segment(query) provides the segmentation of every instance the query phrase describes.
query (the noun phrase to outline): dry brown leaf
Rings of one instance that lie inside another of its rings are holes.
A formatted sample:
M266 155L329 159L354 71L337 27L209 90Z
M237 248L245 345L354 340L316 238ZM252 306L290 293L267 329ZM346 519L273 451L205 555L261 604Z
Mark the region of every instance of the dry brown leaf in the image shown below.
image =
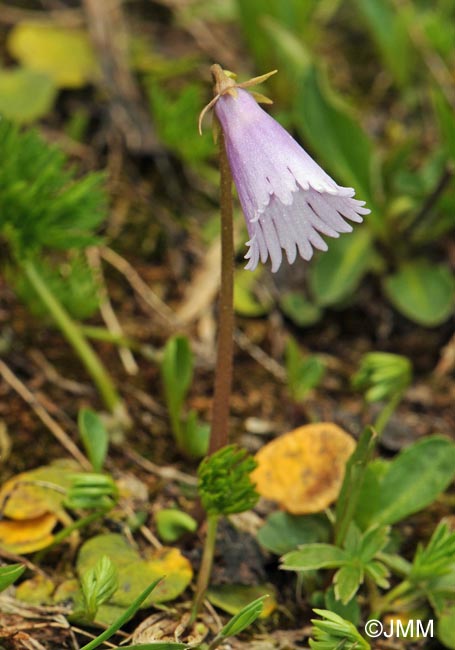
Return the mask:
M256 455L258 466L251 475L257 490L263 497L278 502L284 509L293 514L303 514L320 512L330 505L338 496L344 476L346 463L356 446L355 441L350 435L333 423L317 423L303 426L279 437L263 447Z
M0 547L9 552L21 555L41 550L51 544L54 538L52 534L53 529L57 523L58 519L55 514L47 513L33 519L18 521L14 521L6 520L0 521Z

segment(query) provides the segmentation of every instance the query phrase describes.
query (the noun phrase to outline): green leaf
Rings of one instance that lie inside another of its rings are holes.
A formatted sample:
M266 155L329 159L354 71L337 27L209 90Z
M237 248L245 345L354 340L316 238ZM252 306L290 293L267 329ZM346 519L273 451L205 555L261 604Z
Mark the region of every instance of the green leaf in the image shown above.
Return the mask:
M182 335L176 335L168 340L165 346L163 358L161 365L161 374L164 386L165 397L173 428L174 433L180 446L184 446L183 436L181 428L181 412L184 400L192 381L193 373L193 357L188 338Z
M202 423L198 421L197 411L191 410L182 424L182 432L183 450L187 456L193 459L199 459L205 456L208 450L210 438L210 425L206 423Z
M99 69L92 50L88 34L82 30L64 27L50 22L21 22L15 25L9 34L7 43L8 51L28 68L46 73L59 87L78 88L97 78Z
M165 576L149 598L140 607L148 607L153 603L173 600L185 590L192 578L192 569L190 563L177 548L165 547L158 549L146 548L141 555L119 534L110 533L98 535L85 542L79 552L77 563L77 570L79 575L83 575L85 571L93 567L101 556L106 555L110 558L118 573L119 586L108 603L125 608L129 606L132 600L141 594L145 586L157 579ZM100 622L102 621L103 605L100 609Z
M304 357L294 339L291 337L287 340L285 352L285 362L287 374L288 385L293 398L297 401L303 400L309 391L316 387L321 381L325 372L325 365L318 356L312 355Z
M371 650L369 643L362 637L353 624L335 613L327 610L314 609L313 611L319 616L323 617L323 620L311 619L314 626L313 633L314 639L310 639L309 643L311 650Z
M282 511L278 511L269 515L265 524L259 530L257 534L257 540L263 547L277 555L282 555L291 551L301 545L328 541L329 535L329 528L326 518L318 515L296 516Z
M102 186L103 175L95 172L78 179L76 168L68 166L67 156L56 147L48 145L35 130L23 132L3 118L0 122L0 188L0 231L11 247L15 257L22 263L33 253L41 253L43 248L60 249L79 248L99 241L96 230L106 214L107 196Z
M197 84L187 84L177 95L169 93L162 84L155 81L151 77L145 80L152 114L161 140L173 151L190 163L199 163L210 156L213 152L213 144L209 136L200 137L196 127L198 116L204 103L201 86Z
M315 7L312 3L299 0L288 0L284 2L280 0L237 0L236 5L238 13L238 18L251 52L255 58L258 70L269 70L275 67L283 68L283 72L291 67L294 71L293 64L297 65L298 60L296 54L302 50L301 37L302 32L308 24L308 19ZM291 40L285 37L286 32L290 32ZM281 64L277 64L277 57ZM273 38L273 46L270 45Z
M33 255L33 264L49 289L71 316L78 320L82 320L94 315L99 306L99 284L93 272L83 255L79 252L57 263L55 259L48 260L39 255ZM42 301L27 276L16 274L12 268L8 275L17 293L34 315L51 322L47 306Z
M65 500L66 507L73 509L104 510L109 510L114 506L118 499L118 488L112 476L98 473L76 473L71 476L72 482Z
M437 618L437 631L436 629L437 638L443 643L444 647L450 650L455 650L454 622L455 618L455 604L449 604L449 602Z
M371 263L371 257L373 253L370 232L365 228L360 227L350 234L339 238L331 243L328 251L322 255L317 256L308 270L311 291L318 305L325 306L335 305L354 293L365 273L369 270Z
M313 150L327 166L340 183L356 188L359 198L367 201L369 207L374 209L372 176L378 165L369 139L360 126L358 118L354 117L329 88L327 80L322 78L316 67L310 67L306 73L299 76L295 106L294 121L299 132ZM373 214L368 217L369 222L376 223L380 216Z
M424 580L428 581L443 575L448 574L455 566L455 532L451 531L446 522L441 522L434 531L432 536L426 547L418 546L408 578L412 582L419 583Z
M359 602L354 598L345 604L335 598L334 590L333 586L326 590L324 598L327 609L357 626L359 625L361 612Z
M54 103L57 91L54 83L48 75L25 68L16 68L14 69L0 70L0 115L19 124L26 124L39 119L47 114L51 109Z
M117 572L110 558L106 556L102 556L93 567L84 572L81 577L81 587L85 608L84 614L92 621L94 620L99 606L110 599L115 592L118 586L118 581Z
M378 586L384 589L388 589L390 585L388 578L390 574L390 572L387 566L381 562L377 560L371 560L365 567L365 571L366 575L372 579Z
M262 614L264 601L268 596L261 596L242 608L222 629L219 634L223 637L227 637L237 635L252 624Z
M449 104L442 92L434 90L432 94L437 118L440 131L441 139L451 159L455 162L455 119L453 109Z
M157 579L146 587L133 601L128 607L110 626L94 639L84 646L79 650L93 650L107 640L125 624L139 609L161 581L161 579Z
M353 599L360 585L363 581L364 574L362 565L353 563L342 567L338 570L334 577L334 591L336 599L341 601L345 605Z
M381 525L392 524L428 506L448 487L455 475L455 444L447 438L435 435L424 439L410 446L399 454L390 462L382 461L378 467L381 471L375 473L372 467L362 487L355 517L356 521L364 528L372 524Z
M429 327L434 327L446 321L453 312L455 288L455 281L451 272L448 267L441 265L434 265L424 259L404 264L398 272L385 278L384 283L385 292L393 304L403 315L419 324Z
M325 568L335 568L346 564L347 560L347 556L345 551L335 546L328 544L316 543L302 546L299 550L293 551L284 555L281 559L281 569L285 570L304 571Z
M364 563L368 562L374 558L378 552L379 552L388 544L390 530L388 526L380 527L374 526L366 531L362 536L360 544L359 557Z
M273 305L273 298L267 293L265 293L263 287L261 293L256 292L256 284L263 272L263 268L259 267L253 272L242 270L235 272L234 287L234 309L239 315L247 317L257 317L269 313Z
M322 312L321 308L308 300L300 292L294 291L288 291L280 294L279 301L279 305L284 314L295 324L301 327L307 327L313 325L320 320L322 316Z
M364 355L361 359L359 368L357 372L352 378L352 386L357 389L362 389L366 391L365 397L368 402L374 402L399 396L410 384L412 380L412 365L408 358L401 355L383 352L372 352Z
M244 608L249 606L252 600L257 601L262 600L263 606L259 616L262 619L267 618L277 607L275 588L270 584L245 585L235 584L222 584L224 585L213 586L208 589L207 594L208 600L215 606L227 613L235 616L241 612Z
M394 4L388 0L356 0L359 13L364 19L372 33L384 62L399 85L404 86L409 80L412 71L413 57L413 49L403 17Z
M13 583L22 575L25 570L25 565L18 563L0 567L0 592L4 590Z
M436 614L438 615L443 612L447 605L446 603L455 602L455 560L451 565L448 571L441 575L438 575L428 581L425 588L426 594L431 605ZM407 575L407 573L402 572L402 575Z
M108 433L101 419L96 412L86 408L82 408L79 412L78 419L78 425L79 431L83 444L93 468L94 472L101 472L106 458L109 444L109 438Z
M362 433L356 447L354 452L348 460L341 490L337 501L335 513L335 541L336 545L342 545L351 524L361 492L368 466L376 445L376 435L372 429L368 427Z
M176 509L161 509L155 515L155 520L159 537L165 542L168 543L176 541L184 534L188 532L195 532L197 529L197 524L196 520L186 513Z

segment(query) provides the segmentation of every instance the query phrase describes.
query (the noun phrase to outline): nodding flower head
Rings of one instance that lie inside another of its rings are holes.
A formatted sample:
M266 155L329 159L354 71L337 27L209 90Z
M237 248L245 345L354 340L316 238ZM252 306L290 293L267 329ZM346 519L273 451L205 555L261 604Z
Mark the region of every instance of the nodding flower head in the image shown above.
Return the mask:
M242 83L236 83L231 74L223 71L219 65L213 65L212 72L215 82L215 96L203 111L200 120L208 109L213 107L223 133L227 155L239 198L246 220L249 236L246 269L254 270L260 259L264 264L270 255L273 273L281 266L283 248L291 265L298 254L307 261L313 256L313 248L326 251L328 247L321 234L333 237L352 231L352 226L345 220L361 223L362 217L371 211L364 207L365 203L354 198L355 190L338 185L304 150L288 132L259 106L253 94L244 89L263 81L276 71L267 74ZM257 94L258 101L271 101Z

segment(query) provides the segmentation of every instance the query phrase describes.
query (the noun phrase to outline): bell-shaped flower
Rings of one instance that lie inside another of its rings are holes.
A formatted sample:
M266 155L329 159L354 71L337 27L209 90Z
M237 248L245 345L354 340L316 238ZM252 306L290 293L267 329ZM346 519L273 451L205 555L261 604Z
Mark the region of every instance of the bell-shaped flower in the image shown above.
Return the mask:
M288 261L291 265L298 254L307 261L312 257L314 247L325 252L328 247L321 234L333 237L352 231L352 227L345 219L359 223L370 210L364 207L365 203L354 198L354 189L339 186L303 149L289 133L260 107L252 94L243 89L256 81L237 84L227 77L219 66L213 66L212 70L217 84L218 93L209 106L213 106L223 132L227 155L239 198L246 220L249 236L246 269L254 270L260 259L264 264L270 255L273 273L277 271L282 261L282 248L286 253Z

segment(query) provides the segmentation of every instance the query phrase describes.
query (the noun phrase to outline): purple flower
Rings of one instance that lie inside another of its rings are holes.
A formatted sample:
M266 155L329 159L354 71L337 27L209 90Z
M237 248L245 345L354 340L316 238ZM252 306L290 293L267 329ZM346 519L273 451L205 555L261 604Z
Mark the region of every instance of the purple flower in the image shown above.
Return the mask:
M210 104L214 109L223 131L228 159L246 221L249 235L246 269L254 270L260 260L264 263L270 255L273 273L281 266L283 248L291 265L298 254L307 261L312 257L313 248L326 251L328 246L319 233L336 238L341 233L352 232L352 227L345 219L355 222L362 222L362 216L369 213L364 201L354 200L355 189L341 187L309 156L287 131L262 109L251 94L243 89L252 83L237 84L227 77L218 66L213 66L212 70L217 83L218 94Z

